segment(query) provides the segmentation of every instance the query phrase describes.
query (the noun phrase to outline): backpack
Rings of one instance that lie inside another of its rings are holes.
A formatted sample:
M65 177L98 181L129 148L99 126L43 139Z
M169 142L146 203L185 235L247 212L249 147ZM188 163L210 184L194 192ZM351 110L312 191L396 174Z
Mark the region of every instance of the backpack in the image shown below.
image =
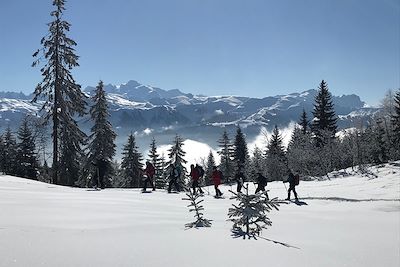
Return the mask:
M299 185L300 179L299 180L299 176L297 173L294 177L294 183L296 186Z
M198 170L200 178L201 177L203 177L205 172L203 168L200 166L198 166Z

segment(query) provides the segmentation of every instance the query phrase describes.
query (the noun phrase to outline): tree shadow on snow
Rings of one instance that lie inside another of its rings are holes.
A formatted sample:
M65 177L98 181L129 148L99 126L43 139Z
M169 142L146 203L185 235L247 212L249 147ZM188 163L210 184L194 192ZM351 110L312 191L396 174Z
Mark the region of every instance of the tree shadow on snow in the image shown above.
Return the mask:
M232 231L232 237L235 238L251 239L258 240L258 238L268 241L272 242L275 244L281 245L285 247L290 248L301 249L299 248L286 243L262 237L256 234L248 234L244 231L240 229L235 229L233 230Z

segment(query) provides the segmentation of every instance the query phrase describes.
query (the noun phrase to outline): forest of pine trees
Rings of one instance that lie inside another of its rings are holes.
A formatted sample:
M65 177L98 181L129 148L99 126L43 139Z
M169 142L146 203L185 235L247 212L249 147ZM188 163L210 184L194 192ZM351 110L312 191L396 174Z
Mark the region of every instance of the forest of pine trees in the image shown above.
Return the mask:
M92 105L89 109L86 98L72 74L72 69L79 66L75 50L76 42L67 36L71 26L63 17L65 10L65 0L54 0L48 32L41 41L42 48L34 53L35 60L33 66L43 65L40 69L43 79L36 87L32 102L42 102L42 119L24 119L16 133L9 126L0 135L0 172L7 174L68 186L127 187L142 187L144 159L150 161L155 167L155 182L157 188L165 188L172 164L179 169L178 183L181 188L186 188L188 183L184 145L184 140L178 133L172 141L167 157L158 153L156 138L152 140L147 158L142 155L132 132L128 137L122 152L122 159L120 163L113 160L116 155L116 134L109 120L109 112L103 83L101 80L90 98ZM322 80L319 85L312 114L303 109L287 147L284 146L279 128L276 125L265 147L256 147L250 155L245 135L238 124L235 134L224 129L218 142L218 150L219 160L215 159L211 150L205 163L205 184L211 184L210 176L212 168L217 160L225 183L231 183L237 174L241 173L249 180L253 180L258 172L265 175L269 181L286 179L289 170L300 174L303 178L320 175L325 175L332 171L350 167L357 167L359 171L365 171L369 164L378 164L400 159L400 91L386 95L382 105L382 112L378 113L369 123L357 125L338 136L338 119L327 82ZM93 125L89 136L81 130L77 122L77 118L89 113ZM51 125L52 153L51 157L46 156L46 149L50 136L46 131ZM53 160L50 167L47 162L49 158ZM232 140L228 134L234 134Z

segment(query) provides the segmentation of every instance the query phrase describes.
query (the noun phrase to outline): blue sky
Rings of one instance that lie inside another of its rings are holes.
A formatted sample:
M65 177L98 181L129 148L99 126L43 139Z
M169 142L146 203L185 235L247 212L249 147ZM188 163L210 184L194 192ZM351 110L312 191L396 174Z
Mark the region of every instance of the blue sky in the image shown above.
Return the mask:
M100 78L106 83L119 84L132 79L165 89L178 88L186 92L214 95L229 94L259 97L296 92L317 87L322 79L326 79L333 95L356 93L370 104L377 104L386 90L400 88L400 0L296 0L289 1L245 0L96 0L67 0L65 17L72 25L69 35L78 43L77 52L80 57L80 67L74 70L75 79L84 86L97 84ZM30 68L33 52L40 47L40 40L47 32L46 22L50 22L51 0L0 0L0 90L31 92L41 79L39 68Z

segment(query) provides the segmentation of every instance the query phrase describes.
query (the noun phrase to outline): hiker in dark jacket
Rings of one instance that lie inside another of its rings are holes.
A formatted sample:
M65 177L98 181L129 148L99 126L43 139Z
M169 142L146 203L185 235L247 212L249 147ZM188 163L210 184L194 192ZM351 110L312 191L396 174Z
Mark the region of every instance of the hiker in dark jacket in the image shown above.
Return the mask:
M180 175L180 173L178 169L174 164L170 164L169 169L169 180L170 180L168 188L168 193L171 193L172 186L173 184L175 188L178 192L180 191L179 186L177 181Z
M266 192L265 188L267 184L267 178L264 176L259 172L257 174L257 185L258 185L256 189L255 194L256 194L261 191Z
M218 188L218 187L221 183L222 177L222 172L219 170L218 170L216 166L213 166L212 178L214 186L216 192L216 196L217 198L222 196L223 194Z
M192 181L193 194L196 194L196 188L198 188L201 195L203 192L199 184L200 178L200 166L196 165L196 168L193 164L189 167L191 168L190 174Z
M242 187L244 182L244 176L242 172L240 171L238 171L235 176L235 179L237 183L237 192L241 192Z
M289 182L288 196L286 200L290 200L290 193L292 190L295 196L295 200L298 201L297 193L295 189L296 183L296 179L294 175L290 170L289 172L289 176L287 181L282 181L285 183ZM296 175L298 175L297 173Z
M108 163L104 160L98 160L98 161L91 163L94 165L95 169L95 174L93 175L92 182L95 187L103 189L105 188L105 180L104 178L107 166Z
M152 187L154 192L155 190L155 184L153 180L154 175L155 173L155 169L153 165L153 164L148 161L146 163L146 169L145 167L144 172L146 175L146 180L145 178L144 183L143 192L145 192L147 188L147 183L149 183Z

